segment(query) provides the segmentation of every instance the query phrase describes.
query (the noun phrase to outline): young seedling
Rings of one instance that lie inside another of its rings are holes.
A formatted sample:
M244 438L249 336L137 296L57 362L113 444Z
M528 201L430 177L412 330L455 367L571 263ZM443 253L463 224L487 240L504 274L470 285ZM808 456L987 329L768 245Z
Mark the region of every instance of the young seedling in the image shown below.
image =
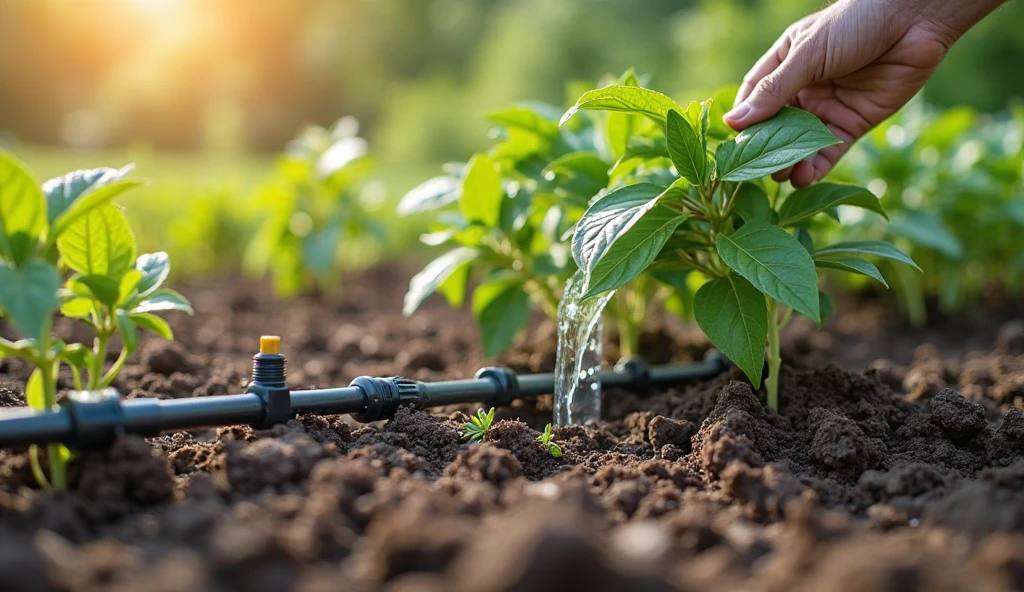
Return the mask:
M352 117L340 119L330 130L312 125L291 142L278 162L275 175L260 191L259 200L271 213L250 243L245 258L245 269L257 277L270 273L279 296L290 297L305 291L330 290L338 284L345 261L344 252L364 246L367 241L383 243L386 234L380 222L372 217L366 205L366 197L373 192L366 179L372 165L365 140L357 136L358 124Z
M471 416L470 421L462 424L462 434L465 439L471 442L479 442L485 440L493 422L495 409L491 408L486 414L482 409L477 412L476 416Z
M545 428L544 432L539 436L536 439L549 453L552 457L559 458L563 454L560 446L553 442L552 424L548 423Z
M466 165L447 165L445 175L430 180L409 192L397 207L400 216L432 211L437 220L432 232L421 238L428 246L451 246L411 280L403 312L411 315L434 291L443 294L454 308L462 305L472 275L481 280L472 294L472 308L479 325L486 357L492 358L506 349L528 322L532 303L554 320L564 285L577 269L566 240L593 198L608 188L641 181L672 182L667 164L644 161L640 156L656 148L657 127L637 115L590 113L559 127L560 109L550 105L526 102L488 115L497 126L499 142L486 152L476 154ZM644 317L660 296L660 284L643 275L620 290L613 306L622 355L636 354ZM608 84L640 85L631 71ZM679 277L668 271L655 278L671 281Z
M854 206L886 216L877 198L865 188L824 182L786 194L766 177L840 142L815 116L788 106L775 117L736 134L720 123L723 101L692 102L685 108L663 94L637 87L615 86L588 92L562 117L565 122L581 110L611 110L644 115L662 129L665 149L642 158L670 160L678 176L670 185L638 183L611 190L594 202L577 225L572 240L572 255L585 274L587 298L622 286L644 271L655 269L695 270L707 279L694 298L694 318L710 340L744 371L755 387L760 387L767 348L767 405L778 409L778 382L781 363L779 334L794 311L821 324L831 308L829 299L817 289L819 271L836 270L864 275L886 284L881 274L868 259L887 259L916 267L910 258L891 244L879 241L845 241L816 248L810 232L822 217L838 218L838 206Z
M105 168L73 172L40 185L22 163L0 151L0 312L24 338L13 342L0 337L0 357L17 357L35 366L24 391L29 406L44 411L56 405L57 376L61 363L71 368L76 389L97 390L110 385L139 341L138 328L150 330L168 339L173 338L168 323L151 313L170 310L192 311L184 297L161 286L169 272L169 260L164 252L135 257L135 240L121 211L111 201L140 182L124 179L131 167L118 170ZM42 487L66 488L65 464L71 453L61 445L48 446L49 479L42 470L37 447L30 448L30 464L35 477ZM80 319L96 333L92 349L82 344L69 344L51 334L52 318L58 308L67 316ZM119 334L123 343L120 355L108 371L104 369L107 347L112 337ZM60 271L71 272L65 283Z

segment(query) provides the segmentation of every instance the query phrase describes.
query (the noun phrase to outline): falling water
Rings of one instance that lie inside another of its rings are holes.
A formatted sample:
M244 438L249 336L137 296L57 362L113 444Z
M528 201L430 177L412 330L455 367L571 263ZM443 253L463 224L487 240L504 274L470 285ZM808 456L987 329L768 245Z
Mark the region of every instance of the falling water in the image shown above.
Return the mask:
M585 424L596 422L600 416L600 396L601 384L599 374L602 361L602 312L615 292L610 292L584 300L581 299L585 283L585 272L579 271L568 281L558 308L558 335L554 389L554 420L556 425Z

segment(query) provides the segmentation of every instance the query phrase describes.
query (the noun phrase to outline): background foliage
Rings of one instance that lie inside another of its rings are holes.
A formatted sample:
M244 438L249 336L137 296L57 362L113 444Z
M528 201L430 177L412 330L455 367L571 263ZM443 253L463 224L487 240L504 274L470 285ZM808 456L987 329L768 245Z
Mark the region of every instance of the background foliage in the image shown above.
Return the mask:
M651 76L647 84L673 96L699 96L738 79L789 23L824 5L822 0L223 0L89 0L70 10L66 0L0 0L0 147L10 148L43 179L72 169L132 162L154 183L133 193L126 204L143 249L167 248L181 264L177 272L206 272L238 264L245 241L266 215L255 197L270 175L276 155L308 124L327 126L345 114L357 117L377 165L369 182L384 181L387 194L377 214L391 224L397 198L451 160L460 161L489 146L487 113L525 99L562 104L571 79L592 84L604 74L632 67ZM925 101L939 107L963 104L984 112L1004 109L1024 88L1018 65L1024 62L1024 3L1013 0L960 41L925 91ZM402 249L414 242L416 232L402 231L392 249Z

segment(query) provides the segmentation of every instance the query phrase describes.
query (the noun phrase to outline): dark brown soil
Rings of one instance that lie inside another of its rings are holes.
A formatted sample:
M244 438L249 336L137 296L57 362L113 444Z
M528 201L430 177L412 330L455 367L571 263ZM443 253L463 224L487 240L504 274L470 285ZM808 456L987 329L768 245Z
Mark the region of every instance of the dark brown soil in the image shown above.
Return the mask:
M968 334L936 330L863 333L870 305L840 316L824 334L798 324L788 335L779 414L770 411L737 371L710 382L641 395L607 392L604 423L554 430L564 455L555 459L534 440L552 412L549 396L503 408L485 444L465 444L459 432L470 406L425 413L403 410L391 421L364 427L350 418L305 416L263 432L242 426L174 434L152 439L124 438L108 451L80 454L71 465L72 491L46 494L35 488L24 451L0 451L0 591L277 591L653 591L742 590L787 591L1024 590L1024 325L1006 314ZM386 267L351 278L340 295L279 304L259 284L222 282L179 286L196 305L196 317L173 317L178 344L148 341L116 384L129 397L184 397L241 392L260 333L282 334L294 387L342 385L358 375L402 374L421 379L464 378L484 363L468 313L450 311L437 301L408 321L398 314L408 270ZM668 322L644 337L648 356L658 362L694 360L708 347L694 330ZM501 362L523 371L551 370L555 356L552 324L541 321ZM15 360L0 361L0 407L23 404L22 391L29 369ZM61 325L68 337L88 338Z

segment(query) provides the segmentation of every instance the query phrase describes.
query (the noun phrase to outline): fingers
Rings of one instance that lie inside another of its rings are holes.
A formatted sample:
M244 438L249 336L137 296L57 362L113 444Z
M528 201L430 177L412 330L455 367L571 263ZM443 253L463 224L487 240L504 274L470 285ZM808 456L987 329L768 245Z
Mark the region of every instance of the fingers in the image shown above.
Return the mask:
M747 99L758 82L778 68L788 55L791 45L791 38L788 30L755 64L744 77L734 102L734 107Z
M792 166L772 174L772 178L775 182L780 183L784 182L790 179L793 170Z
M740 130L773 116L784 106L790 103L801 89L809 84L813 77L813 67L807 51L791 52L776 69L758 80L748 96L724 116L724 120L732 129Z
M829 174L841 157L849 151L855 141L854 136L838 126L831 124L825 124L835 136L841 139L843 143L828 147L820 151L816 154L786 170L777 173L772 177L778 182L789 180L794 187L802 188L822 179ZM781 177L785 174L784 178L776 178L776 174Z

